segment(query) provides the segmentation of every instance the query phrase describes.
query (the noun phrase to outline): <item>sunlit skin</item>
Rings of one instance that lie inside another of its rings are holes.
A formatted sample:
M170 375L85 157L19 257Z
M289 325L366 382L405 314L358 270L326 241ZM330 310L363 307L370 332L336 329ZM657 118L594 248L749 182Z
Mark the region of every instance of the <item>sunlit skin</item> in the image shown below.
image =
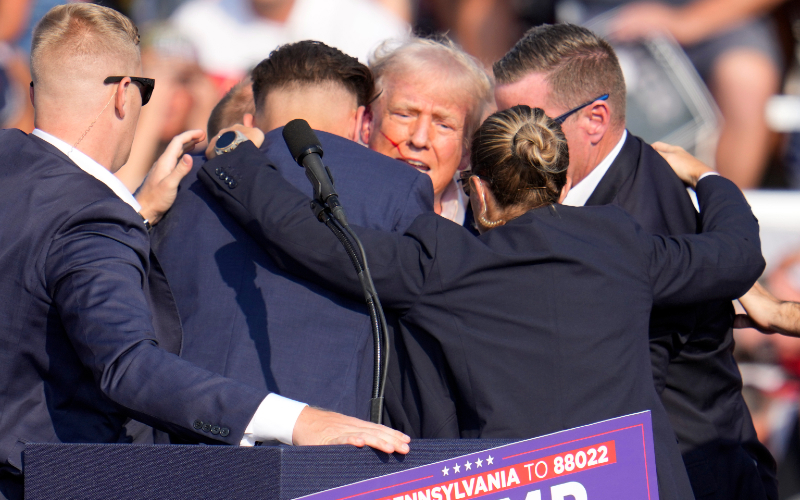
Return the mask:
M305 119L313 129L327 132L355 141L359 133L366 107L358 105L356 95L341 85L330 83L321 84L298 84L272 89L264 97L264 105L260 107L255 116L255 124L263 131L268 132L284 125L295 118Z
M432 82L429 78L415 77L395 77L385 78L382 95L372 106L370 119L365 121L361 138L371 149L406 163L431 177L434 191L434 210L441 214L441 195L460 167L464 167L468 159L464 134L471 98L444 81Z
M620 126L612 127L610 123L611 111L606 101L596 101L590 105L566 119L562 126L569 148L569 159L568 175L572 185L579 183L609 154L620 140L624 128ZM521 104L543 109L548 116L556 117L572 108L551 102L549 85L543 73L532 73L513 83L495 86L495 97L499 111ZM571 105L576 106L583 103L577 102Z
M87 154L110 171L115 172L126 162L129 156L137 122L142 106L139 85L126 78L118 83L104 85L103 80L111 74L141 76L142 68L139 60L127 62L106 58L97 58L89 63L76 62L75 58L57 51L40 55L43 67L49 70L30 90L30 98L35 110L34 122L36 127L61 139Z

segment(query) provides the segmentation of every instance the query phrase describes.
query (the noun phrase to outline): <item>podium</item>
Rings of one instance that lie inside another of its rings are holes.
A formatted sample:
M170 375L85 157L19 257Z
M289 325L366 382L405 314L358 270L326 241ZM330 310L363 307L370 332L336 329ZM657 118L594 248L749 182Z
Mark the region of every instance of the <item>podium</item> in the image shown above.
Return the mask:
M517 440L413 440L408 455L389 455L366 447L338 446L297 447L283 446L263 446L250 448L196 445L52 444L28 444L24 450L25 500L66 499L98 500L103 499L129 500L140 499L244 499L287 500L351 483L408 469L512 443Z

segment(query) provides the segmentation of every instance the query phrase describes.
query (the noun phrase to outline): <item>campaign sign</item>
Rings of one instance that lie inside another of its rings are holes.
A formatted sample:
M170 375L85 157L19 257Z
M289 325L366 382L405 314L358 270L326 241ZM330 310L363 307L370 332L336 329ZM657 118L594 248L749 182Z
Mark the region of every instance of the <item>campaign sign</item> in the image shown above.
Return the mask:
M474 500L600 500L637 499L658 500L658 493L650 411L646 411L555 433L344 486L303 497L310 500Z

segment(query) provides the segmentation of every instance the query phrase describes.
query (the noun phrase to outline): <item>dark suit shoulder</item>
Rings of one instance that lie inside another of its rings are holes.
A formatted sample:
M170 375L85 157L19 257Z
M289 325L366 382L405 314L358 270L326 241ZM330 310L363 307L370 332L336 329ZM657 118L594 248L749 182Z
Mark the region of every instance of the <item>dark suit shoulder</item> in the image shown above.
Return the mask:
M368 228L401 232L408 228L416 216L433 209L433 188L429 177L404 163L386 156L348 139L321 131L315 131L324 150L323 161L330 169L341 202L351 223ZM266 133L265 140L260 149L286 180L308 196L312 196L311 186L304 173L291 156L281 136L282 128Z
M82 170L57 150L43 146L44 141L17 131L4 131L0 137L0 152L4 159L0 167L0 211L22 229L13 235L14 241L6 241L0 236L0 243L22 249L28 254L47 255L55 241L80 235L108 237L124 245L136 253L136 260L146 263L149 250L149 238L139 215L107 186Z
M25 196L32 196L31 202L36 202L38 211L58 210L66 203L74 210L104 199L119 206L119 215L135 221L138 216L132 208L124 202L105 184L84 171L56 149L41 139L16 131L19 134L5 134L0 137L0 154L4 159L0 174L7 189L18 195L7 201L13 203Z
M683 234L693 234L698 232L697 213L683 184L666 161L652 147L636 136L628 133L624 145L593 193L586 205L616 204L632 215L643 228L649 232L662 235Z

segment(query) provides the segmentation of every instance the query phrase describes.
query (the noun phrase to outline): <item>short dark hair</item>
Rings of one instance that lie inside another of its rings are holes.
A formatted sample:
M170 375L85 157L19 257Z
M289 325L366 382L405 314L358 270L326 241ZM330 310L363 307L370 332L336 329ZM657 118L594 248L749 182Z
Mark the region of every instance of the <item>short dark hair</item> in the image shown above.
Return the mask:
M617 56L609 43L586 28L570 24L549 25L545 24L529 30L502 59L494 63L493 70L497 85L515 83L531 73L544 73L550 88L550 100L568 109L607 93L612 111L612 123L624 126L625 118L626 89L622 71Z
M355 58L321 42L307 40L281 46L271 52L268 58L260 62L252 71L253 91L256 109L260 110L264 104L264 99L270 90L293 85L298 83L315 84L332 82L340 84L348 91L355 95L359 106L366 106L373 96L374 90L374 79L371 70Z
M210 140L214 137L224 128L240 123L245 113L255 113L255 105L252 92L252 81L249 75L247 77L232 87L213 109L209 118L207 126L207 135Z

